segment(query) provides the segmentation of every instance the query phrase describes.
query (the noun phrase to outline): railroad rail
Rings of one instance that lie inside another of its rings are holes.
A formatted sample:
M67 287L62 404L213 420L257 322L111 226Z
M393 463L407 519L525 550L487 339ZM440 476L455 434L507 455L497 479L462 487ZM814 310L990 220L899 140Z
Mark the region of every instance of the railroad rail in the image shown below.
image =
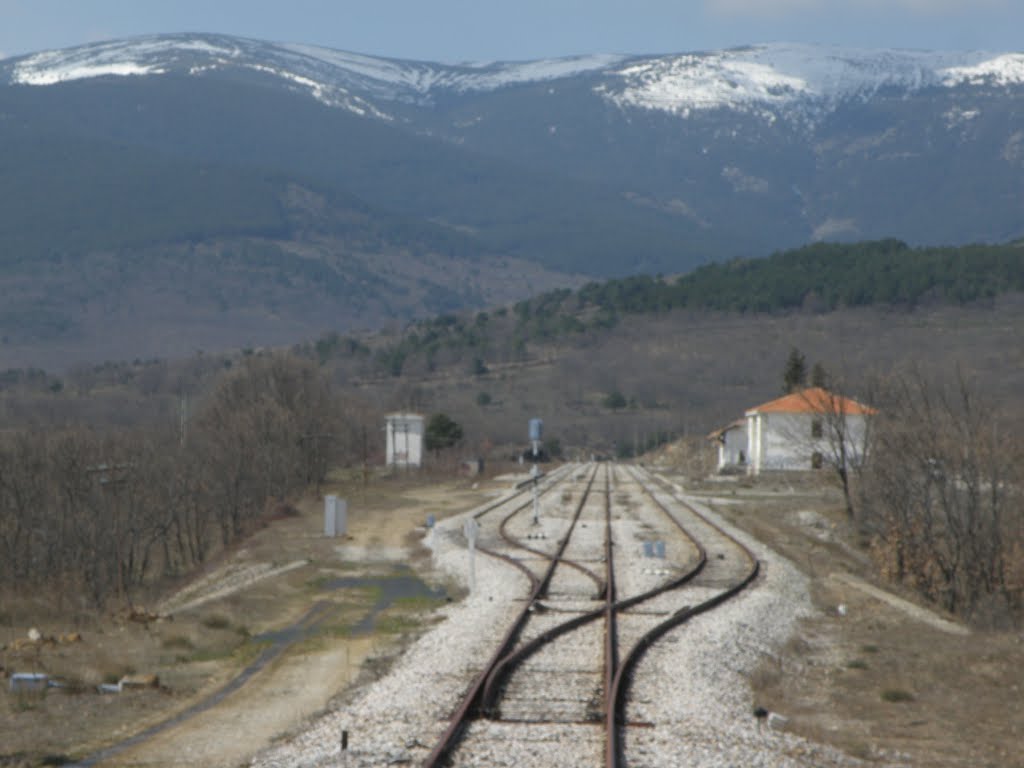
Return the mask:
M493 669L512 648L529 618L531 607L545 594L559 560L570 538L588 497L597 471L596 467L591 473L585 490L581 497L569 526L569 530L562 539L543 576L533 586L530 596L522 610L509 628L491 659L477 676L438 743L424 762L423 766L441 766L448 759L468 721L478 708L488 676Z
M618 768L625 765L624 747L619 728L626 723L626 699L632 676L641 658L654 643L668 632L695 617L709 611L742 592L757 578L760 570L760 563L749 548L673 494L674 501L684 506L693 514L740 550L749 563L749 568L744 576L736 583L710 598L695 605L685 607L644 634L633 646L621 663L608 692L608 704L609 720L606 726L607 747L606 751L608 768ZM667 514L672 515L650 489L641 481L650 496ZM638 479L639 470L634 468L634 476Z
M604 473L604 582L589 569L563 556L591 493L598 471L592 469L567 529L553 554L525 544L507 531L514 519L530 505L520 505L502 519L500 526L501 536L510 546L548 561L542 577L532 577L530 596L496 650L471 685L437 745L422 765L428 768L450 764L470 720L482 717L502 723L500 702L509 680L521 665L557 639L585 625L603 619L604 631L601 684L602 695L601 716L594 722L602 722L605 735L604 755L606 768L619 768L625 765L624 731L628 725L625 711L634 672L644 653L666 633L737 595L757 578L760 563L747 548L671 492L672 503L686 507L688 513L736 547L748 564L742 576L710 598L675 611L640 634L622 659L619 654L619 617L649 601L682 588L704 571L708 563L707 551L660 498L654 484L663 482L636 468L628 474L697 554L692 563L663 583L634 595L620 598L617 587L613 517L612 481L615 470L606 465ZM525 627L544 596L559 565L577 568L597 583L601 607L583 611L543 631L528 641L518 642ZM511 555L482 549L529 572L533 572ZM477 515L481 516L508 503L506 500Z

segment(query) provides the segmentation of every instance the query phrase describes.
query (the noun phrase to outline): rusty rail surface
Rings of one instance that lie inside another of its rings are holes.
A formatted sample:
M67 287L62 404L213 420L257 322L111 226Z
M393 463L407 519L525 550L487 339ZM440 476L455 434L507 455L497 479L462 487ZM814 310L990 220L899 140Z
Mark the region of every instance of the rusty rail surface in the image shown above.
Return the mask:
M749 569L740 581L711 598L696 605L684 608L643 635L622 661L616 674L609 695L609 712L611 712L606 733L607 742L606 751L608 768L620 768L625 765L624 746L618 729L626 723L625 712L626 698L634 670L642 657L651 646L666 633L696 616L709 611L739 594L757 578L760 568L760 562L749 549L672 492L675 502L687 508L690 512L731 542L742 552L750 564ZM636 479L658 505L669 512L635 473Z
M606 628L603 661L605 702L604 715L606 768L620 768L625 765L624 745L619 731L626 725L625 707L633 672L641 657L661 636L697 615L711 610L736 595L752 583L759 573L759 563L750 550L672 493L674 500L735 545L750 563L750 567L738 582L702 603L682 609L644 634L623 659L619 659L617 614L662 594L682 587L703 571L707 564L707 550L659 499L637 472L631 473L633 478L668 518L696 548L698 556L694 566L674 579L640 594L619 600L616 593L614 571L614 544L611 522L612 501L610 480L613 470L605 469L605 534L604 553L607 573L602 594L604 605L558 624L517 648L515 644L537 600L544 596L558 563L569 564L563 555L598 474L596 468L590 475L585 490L576 506L571 524L554 556L526 546L509 536L505 536L513 545L550 560L543 579L533 578L530 598L484 669L474 680L441 740L423 764L427 768L445 765L457 747L468 721L476 716L499 717L499 698L507 680L518 666L544 646L561 636L589 622L604 618ZM529 503L520 506L502 521L502 529L514 515L529 507ZM527 569L521 563L504 554L488 552Z
M550 562L543 577L537 581L524 607L506 633L497 650L481 672L477 675L438 743L423 763L424 768L436 768L443 765L457 745L462 733L468 722L479 709L485 684L492 670L513 647L528 619L535 602L545 595L559 561L568 543L588 497L597 472L596 468L591 472L586 488L580 498L568 530L561 541L555 554L550 556Z

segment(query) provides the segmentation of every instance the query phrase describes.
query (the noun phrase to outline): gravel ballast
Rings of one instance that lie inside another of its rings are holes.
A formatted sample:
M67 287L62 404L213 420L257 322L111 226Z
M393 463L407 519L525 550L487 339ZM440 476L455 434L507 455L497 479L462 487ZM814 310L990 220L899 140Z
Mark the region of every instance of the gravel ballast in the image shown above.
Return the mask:
M807 580L791 563L724 522L693 497L685 501L752 550L761 563L760 576L741 596L670 631L644 655L635 673L626 719L644 726L626 728L624 739L629 766L858 766L861 762L771 727L754 716L748 677L796 632L799 619L812 611ZM264 768L291 766L377 766L421 763L439 739L466 688L507 631L529 591L528 579L508 564L477 553L475 591L463 601L439 610L441 621L411 645L389 672L294 738L259 755L251 764ZM603 764L603 735L600 723L521 725L481 720L473 723L465 735L466 750L454 759L455 766L579 766ZM578 635L582 647L552 645L523 668L550 673L550 698L564 697L567 711L585 712L586 682L598 668L593 656L601 630L599 622ZM467 551L461 529L470 512L440 522L430 540L435 568L455 580L468 583ZM641 558L635 545L616 550L616 573L620 599L669 577L652 573L652 560ZM614 496L629 494L631 513L617 512L616 537L636 527L635 520L668 535L632 477L618 468ZM658 602L651 614L698 602L718 591L716 585L690 587ZM661 497L691 533L701 539L700 525L685 508ZM630 637L659 621L658 616L630 616ZM667 567L682 569L693 556L692 547L676 546L680 562L663 561ZM546 495L541 515L554 518L560 490ZM589 521L580 537L596 544L603 537ZM483 517L481 541L496 529L498 520ZM576 668L573 683L559 683L558 669ZM340 750L341 730L349 731L349 749L343 756ZM574 600L587 599L582 582ZM586 549L574 543L574 553ZM624 641L621 656L630 649ZM574 484L574 498L582 489ZM552 521L551 533L560 526Z

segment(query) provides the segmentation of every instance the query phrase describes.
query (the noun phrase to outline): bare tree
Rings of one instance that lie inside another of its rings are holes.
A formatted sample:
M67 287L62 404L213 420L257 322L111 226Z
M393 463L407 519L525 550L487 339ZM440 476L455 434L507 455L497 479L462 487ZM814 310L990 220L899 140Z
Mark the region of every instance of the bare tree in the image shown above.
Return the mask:
M98 610L115 601L130 601L162 577L184 572L203 562L218 545L227 546L251 530L271 498L276 500L321 480L335 460L358 458L366 444L358 421L333 392L318 366L288 355L256 357L234 371L225 372L202 406L185 439L175 427L101 431L79 427L46 432L25 430L0 436L0 588L16 591L51 590L59 600L72 599Z
M1020 612L1023 585L1014 576L1022 543L1019 466L1012 459L1020 449L1012 443L1010 431L1001 429L998 413L988 404L978 402L969 383L959 373L953 385L939 386L917 371L892 381L877 429L873 455L863 485L863 524L875 536L875 548L885 569L896 580L907 582L949 610L973 618L983 609Z
M877 414L876 410L840 393L834 382L831 389L818 389L823 395L820 409L822 458L824 464L833 471L839 482L843 495L846 513L851 520L855 518L853 479L862 472L866 465L872 437L872 425Z
M806 460L811 468L828 470L833 473L842 492L846 514L852 520L856 517L854 485L855 477L863 470L868 457L872 434L872 423L877 411L873 408L843 394L837 383L831 390L818 387L801 390L795 394L799 407L796 412L781 414L776 417L785 420L781 430L795 451Z

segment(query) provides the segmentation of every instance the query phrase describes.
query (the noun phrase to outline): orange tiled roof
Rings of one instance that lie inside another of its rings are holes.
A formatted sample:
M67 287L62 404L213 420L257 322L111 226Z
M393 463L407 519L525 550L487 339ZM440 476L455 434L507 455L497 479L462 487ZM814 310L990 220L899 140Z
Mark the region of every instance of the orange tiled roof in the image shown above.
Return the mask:
M847 415L875 415L877 410L851 399L830 392L820 387L814 387L790 394L748 410L746 414L761 413L841 413Z

